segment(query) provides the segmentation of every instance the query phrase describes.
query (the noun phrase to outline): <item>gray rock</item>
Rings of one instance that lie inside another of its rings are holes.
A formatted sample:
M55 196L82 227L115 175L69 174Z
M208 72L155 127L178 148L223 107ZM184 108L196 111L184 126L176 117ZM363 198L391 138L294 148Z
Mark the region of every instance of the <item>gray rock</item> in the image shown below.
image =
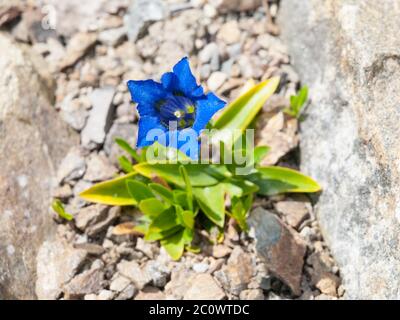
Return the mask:
M118 146L115 141L116 138L121 138L128 142L134 148L136 145L137 125L128 123L114 123L109 132L106 139L104 146L104 150L109 157L110 161L116 165L119 157L123 155L127 156L129 159L129 155Z
M284 225L275 215L260 207L258 207L251 212L248 222L253 229L256 242L256 249L257 253L266 264L270 272L287 284L295 295L300 295L301 291L300 286L304 261L304 256L306 252L306 247L304 242L295 232Z
M15 43L5 33L0 33L0 47L8 50L0 50L0 164L0 290L0 298L33 299L35 295L34 291L35 279L36 253L41 244L54 233L54 227L49 210L50 199L56 180L56 169L70 147L77 143L77 137L59 117L52 106L54 99L54 82L42 58L30 50Z
M265 298L262 290L258 289L252 289L248 290L245 290L240 293L240 300L264 300Z
M86 271L74 277L69 283L65 285L63 289L65 297L65 299L77 299L82 297L88 294L98 293L102 289L104 282L104 273L101 269L97 268L93 268Z
M117 266L117 268L120 274L130 279L135 285L139 290L143 289L145 285L149 284L152 280L148 273L143 270L136 261L132 261L122 260Z
M194 276L188 289L185 293L183 300L222 300L226 297L225 293L218 285L212 276L208 274L199 274Z
M63 285L64 285L70 281L85 261L87 255L86 251L77 249L74 248L60 239L56 239L56 240L44 242L40 248L37 257L37 272L36 289L35 291L38 299L47 300L53 300L58 298L62 292Z
M83 151L78 147L72 147L68 153L59 165L59 168L57 172L57 179L59 183L67 182L81 178L85 174L86 168L86 164Z
M133 297L137 292L137 291L136 287L132 284L130 284L124 289L123 289L115 299L116 300L128 300L133 298Z
M112 178L116 175L117 171L115 167L111 164L108 158L102 153L94 152L88 157L86 175L85 173L84 179L92 182L96 182L108 180Z
M114 109L112 105L112 101L115 93L115 88L111 87L104 87L102 88L96 89L91 93L90 98L93 107L92 108L87 122L84 128L81 133L81 141L83 146L89 149L92 149L99 145L103 144L107 133L111 126L112 120L114 113Z
M165 300L165 296L164 293L157 288L149 286L147 286L135 296L135 300Z
M240 292L246 289L251 280L255 273L254 264L252 257L248 253L244 252L241 247L237 246L232 252L228 260L226 265L223 266L221 270L215 272L215 276L227 291L228 291L234 295L239 296Z
M212 43L207 44L199 53L198 57L200 62L203 64L210 63L211 68L212 72L218 70L219 64L219 52L218 45L214 42L210 42Z
M168 268L156 261L151 260L146 263L144 270L151 279L152 283L155 287L163 288L166 285L168 277L169 277L170 273Z
M135 41L142 36L152 22L162 20L167 17L168 13L168 8L165 3L161 0L132 0L127 14L124 19L125 27L127 28L128 36L130 41Z
M226 13L230 11L249 11L257 9L262 4L262 0L211 0L210 2L216 7L218 11L222 13Z
M111 282L110 287L110 289L117 292L122 292L127 287L131 284L131 281L127 278L123 276L118 276Z
M179 300L183 298L190 286L192 280L196 275L193 271L189 270L183 265L179 265L171 272L171 279L166 285L164 290L166 295L167 299L175 299Z
M347 299L400 299L399 274L400 246L399 242L400 226L400 202L399 193L400 179L399 160L400 146L398 142L400 135L399 117L400 67L400 40L398 36L400 8L396 2L357 1L343 0L331 2L283 0L281 4L280 18L283 35L302 81L310 87L312 103L308 109L306 121L302 122L301 159L302 171L316 179L324 188L315 211L323 233L341 270Z
M102 289L104 290L101 290L97 296L97 300L111 300L113 299L115 295L116 294L111 291L107 290Z
M98 40L104 44L110 46L114 47L118 45L123 41L125 36L126 36L127 32L125 27L119 27L121 28L117 28L105 30L99 33Z
M213 72L210 76L207 82L207 85L210 91L215 91L219 89L225 82L227 80L227 76L225 73L218 71L217 72Z
M68 43L66 50L65 56L63 58L60 62L58 66L59 70L63 70L74 65L76 63L95 45L97 38L96 34L83 32L75 34L72 38Z
M113 207L109 209L105 218L92 225L90 225L86 228L85 232L87 235L92 237L104 231L120 216L121 208L119 207Z
M50 5L52 10L49 18L54 18L54 14L56 14L56 23L54 26L58 34L65 36L68 38L79 31L87 31L96 28L98 24L98 14L103 11L106 6L107 0L88 0L84 1L76 0L70 0L65 2L56 0L47 0L46 3ZM119 3L122 0L118 0Z
M206 263L195 263L194 265L193 263L192 269L197 273L204 273L208 271L209 267L210 266Z
M148 257L151 259L155 258L154 257L154 253L153 246L151 243L145 241L141 238L138 238L136 244L136 250L138 250L142 252Z
M107 215L109 210L109 207L100 204L96 204L84 208L80 210L80 212L74 217L74 221L77 228L83 231L89 226L93 225L106 218Z
M60 114L63 120L67 123L74 129L79 131L82 130L86 123L86 120L88 116L88 113L85 107L81 103L79 99L74 99L71 95L67 95L62 103L60 108L61 110Z

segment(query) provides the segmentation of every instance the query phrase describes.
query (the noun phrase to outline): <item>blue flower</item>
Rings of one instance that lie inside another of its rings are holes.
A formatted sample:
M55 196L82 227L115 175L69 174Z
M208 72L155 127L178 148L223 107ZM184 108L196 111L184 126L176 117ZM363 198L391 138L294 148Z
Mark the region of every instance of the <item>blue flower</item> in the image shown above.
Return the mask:
M225 106L225 102L221 100L212 93L205 94L202 86L198 85L190 69L188 59L185 57L175 65L172 72L165 73L161 79L161 84L152 80L136 81L130 80L127 84L133 101L138 103L137 109L140 116L137 143L137 148L148 146L157 141L167 146L179 149L186 144L183 152L189 155L193 158L197 158L198 151L194 154L189 150L198 150L199 142L198 138L201 132L206 126L216 112ZM183 139L171 139L171 132L175 133L180 137L189 137L189 141L180 141ZM164 140L155 137L154 132L161 132L166 135ZM151 130L156 130L151 134ZM192 139L194 133L195 139Z

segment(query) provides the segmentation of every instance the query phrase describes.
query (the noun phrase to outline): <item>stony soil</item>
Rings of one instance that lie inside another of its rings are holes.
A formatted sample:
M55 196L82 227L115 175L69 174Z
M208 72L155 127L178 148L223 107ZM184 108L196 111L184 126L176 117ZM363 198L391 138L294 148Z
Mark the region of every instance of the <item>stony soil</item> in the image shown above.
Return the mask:
M151 11L145 6L138 9L127 0L86 2L82 7L78 1L60 2L48 0L44 2L55 6L62 18L54 31L35 27L43 20L40 7L30 6L18 21L6 25L13 38L28 44L43 55L57 82L55 107L61 118L81 135L81 143L73 148L59 166L54 197L61 199L76 219L68 223L53 215L58 227L57 239L44 243L37 258L38 276L36 291L39 298L56 299L92 299L97 300L132 299L338 299L344 294L338 270L321 235L310 198L304 195L291 195L257 199L249 219L252 228L249 234L241 233L233 221L227 222L225 240L214 245L213 236L202 232L196 235L196 240L203 250L200 254L186 253L179 262L172 261L158 243L148 243L135 234L127 234L124 225L135 221L140 213L131 208L109 207L86 203L77 194L97 182L112 178L120 173L116 158L122 154L114 142L115 137L123 137L134 145L137 128L137 115L125 84L128 79L156 78L171 68L178 60L187 54L198 78L206 87L228 100L237 96L242 86L250 79L258 81L277 75L282 79L278 92L266 104L260 117L257 134L258 143L268 145L273 149L263 163L296 167L299 138L297 120L285 116L282 111L299 85L299 79L292 67L285 47L279 39L279 28L274 22L280 5L275 1L235 1L241 4L231 8L228 1L155 1L145 1L153 5ZM279 239L278 243L271 245L271 239ZM236 12L231 9L250 9Z

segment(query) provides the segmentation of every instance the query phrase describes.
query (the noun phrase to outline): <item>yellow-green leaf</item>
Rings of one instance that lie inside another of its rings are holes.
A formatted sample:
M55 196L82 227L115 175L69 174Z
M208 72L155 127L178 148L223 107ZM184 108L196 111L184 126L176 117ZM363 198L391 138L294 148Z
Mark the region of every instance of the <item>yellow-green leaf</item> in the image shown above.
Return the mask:
M99 183L84 191L79 196L88 201L102 204L119 206L136 205L137 203L135 199L131 196L128 190L126 185L126 181L133 178L137 174L135 172L128 174L109 181Z
M261 167L257 169L260 175L255 176L258 178L251 180L260 187L259 194L271 195L290 192L291 193L309 193L321 191L320 185L315 180L295 170L283 167L275 166L270 166L266 167Z
M166 209L164 205L159 199L155 198L151 198L140 201L139 206L140 211L144 214L149 216L156 217L158 216Z
M277 88L279 83L279 77L274 77L259 84L253 87L224 108L219 118L214 123L213 128L221 130L226 129L234 130L237 129L243 131L247 128L258 113L268 98L274 93Z
M133 180L127 180L126 183L128 191L132 198L138 203L143 200L156 197L154 195L148 186L142 182L138 181L131 179Z
M182 230L165 239L161 240L161 244L165 249L174 261L175 260L179 260L182 255L184 251L185 239L183 236L185 231L183 228Z
M179 170L180 164L169 164L167 163L163 164L155 163L157 164L141 163L134 166L135 171L148 178L152 178L154 176L159 176L164 179L168 182L172 183L182 188L185 188L185 182ZM197 164L186 164L185 167L192 186L195 187L214 185L218 183L218 180L209 174L205 170L205 165Z
M66 212L63 205L61 201L57 199L55 199L52 204L52 209L62 218L68 221L72 221L74 219L73 215L70 214Z
M225 209L225 185L221 183L216 185L203 188L193 188L194 195L201 209L206 216L217 225L220 227L224 227Z

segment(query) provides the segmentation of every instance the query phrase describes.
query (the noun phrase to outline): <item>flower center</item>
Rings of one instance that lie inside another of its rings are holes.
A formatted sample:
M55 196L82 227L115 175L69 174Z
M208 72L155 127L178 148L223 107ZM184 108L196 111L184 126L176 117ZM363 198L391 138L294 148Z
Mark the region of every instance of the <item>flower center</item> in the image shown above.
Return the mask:
M194 122L195 118L195 105L189 98L179 95L172 95L167 98L159 101L158 101L156 105L160 116L161 122L164 126L168 127L170 122L175 122L178 129L183 129L192 126Z

